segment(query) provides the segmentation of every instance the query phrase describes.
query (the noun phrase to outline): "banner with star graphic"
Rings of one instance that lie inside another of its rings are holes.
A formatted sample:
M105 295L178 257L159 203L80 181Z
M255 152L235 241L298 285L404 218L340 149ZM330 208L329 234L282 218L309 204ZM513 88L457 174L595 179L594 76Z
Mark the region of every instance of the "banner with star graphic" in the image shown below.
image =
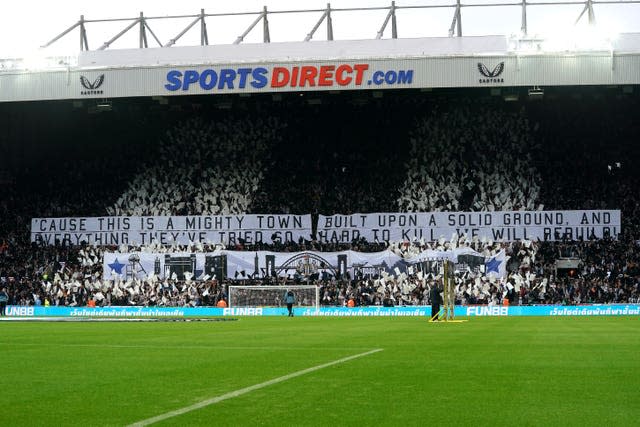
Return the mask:
M260 278L277 276L282 277L336 276L347 273L355 274L356 269L362 276L379 274L383 272L406 271L408 264L398 255L391 250L369 253L352 251L322 252L309 251L298 252L244 251L218 250L214 252L181 252L169 253L137 252L105 252L103 256L103 280L119 279L146 279L150 277L183 280L187 271L193 280L207 280L211 278L224 279L239 279Z
M278 276L306 278L312 276L322 277L343 275L347 273L352 277L369 277L380 276L384 272L390 275L414 274L425 268L422 263L437 260L449 260L459 265L463 263L466 272L469 256L476 257L481 264L488 261L488 272L497 264L469 248L457 248L453 250L428 250L406 259L391 250L368 253L349 250L332 252L307 251L303 252L240 251L218 249L214 252L177 252L173 253L159 252L105 252L103 256L103 279L146 279L150 277L161 279L169 279L173 277L182 280L186 271L193 280L207 280L211 278L246 279ZM506 271L506 261L499 268L501 272Z

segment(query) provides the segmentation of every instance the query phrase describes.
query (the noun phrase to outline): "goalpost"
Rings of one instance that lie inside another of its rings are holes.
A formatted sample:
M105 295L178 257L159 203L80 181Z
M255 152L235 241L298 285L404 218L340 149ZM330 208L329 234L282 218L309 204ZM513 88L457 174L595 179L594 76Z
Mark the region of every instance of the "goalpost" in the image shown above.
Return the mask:
M443 304L439 318L439 320L446 321L453 321L455 318L454 309L455 311L455 280L454 276L455 272L455 267L453 262L446 260L448 261L444 261L443 270Z
M438 313L428 321L432 322L437 318L438 321L445 322L464 322L467 320L455 320L455 300L456 296L455 289L455 265L451 260L441 259L437 261L439 273L442 274L442 304Z
M247 307L286 307L284 299L286 292L290 290L294 292L295 296L295 307L307 307L319 309L319 287L312 285L272 286L255 285L253 286L241 286L229 285L228 303L230 308Z

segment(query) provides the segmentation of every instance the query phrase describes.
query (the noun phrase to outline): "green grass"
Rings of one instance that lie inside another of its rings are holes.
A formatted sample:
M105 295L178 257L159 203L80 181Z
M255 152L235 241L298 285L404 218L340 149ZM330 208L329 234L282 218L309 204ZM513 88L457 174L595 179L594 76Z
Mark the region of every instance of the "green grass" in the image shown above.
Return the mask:
M461 324L428 324L424 318L272 318L242 318L236 322L106 323L0 323L0 425L126 425L290 373L377 348L383 351L300 376L158 423L162 425L271 425L275 426L468 425L538 425L575 426L636 425L640 419L640 324L637 318L473 318Z

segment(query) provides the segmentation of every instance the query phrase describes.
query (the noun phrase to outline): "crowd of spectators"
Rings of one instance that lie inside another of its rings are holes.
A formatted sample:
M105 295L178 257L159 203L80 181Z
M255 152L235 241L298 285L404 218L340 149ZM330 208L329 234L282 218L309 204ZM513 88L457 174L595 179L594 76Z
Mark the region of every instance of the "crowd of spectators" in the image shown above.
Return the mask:
M286 137L275 146L270 167L266 172L264 183L250 208L252 212L269 212L304 214L348 214L362 212L389 212L398 210L395 201L398 187L403 183L401 171L408 155L406 136L414 118L413 110L423 105L422 101L407 98L390 96L373 102L361 103L357 98L345 104L313 105L300 108L290 120Z
M264 177L264 166L269 163L272 147L282 139L279 134L284 131L284 126L274 117L260 118L250 121L227 118L223 121L205 122L199 117L185 122L171 129L159 143L159 150L153 158L145 160L145 164L130 182L126 190L106 212L113 216L162 216L197 212L203 215L223 215L246 212L251 204L253 196L261 185Z
M640 299L640 219L637 170L639 126L628 113L638 108L638 96L579 99L568 98L541 103L507 104L500 99L453 95L423 99L393 97L362 103L346 100L265 108L255 111L191 111L174 122L161 114L154 118L137 111L120 112L125 121L106 116L56 122L47 111L26 112L18 131L8 130L15 117L0 111L2 161L0 170L3 192L0 201L0 287L6 287L12 304L88 305L214 305L227 297L225 288L235 280L176 280L160 278L102 280L102 251L208 251L207 245L156 247L41 246L30 242L29 229L31 217L70 216L267 213L338 213L404 211L471 211L533 209L621 209L624 230L617 239L546 242L497 242L460 237L434 242L353 242L349 245L321 244L312 238L274 244L240 245L232 249L289 251L353 249L363 251L392 250L409 260L423 249L471 247L489 258L504 249L509 257L507 277L500 279L466 268L456 275L457 301L463 304L534 304L635 303ZM351 299L357 305L428 305L430 288L442 280L439 273L412 272L365 277L354 274L311 281L321 287L321 304L344 305ZM567 257L579 259L579 267L568 272L556 271L556 260ZM241 283L260 285L266 279L252 278ZM280 278L281 283L296 283L297 279ZM51 147L37 145L52 140ZM47 127L45 118L57 124Z
M439 106L418 120L410 135L410 152L405 183L400 189L401 195L397 200L399 212L454 211L492 211L535 210L542 207L538 203L541 179L540 174L531 159L541 147L530 135L536 129L531 129L524 110L514 112L506 111L490 101L467 99L461 102Z
M315 277L245 278L241 280L213 278L206 280L196 280L188 274L186 279L159 278L153 274L139 279L116 277L109 280L102 280L102 247L68 248L45 247L29 251L39 257L24 257L28 262L23 269L11 271L1 285L8 288L12 303L28 305L57 305L82 306L93 300L96 305L190 306L215 305L221 300L227 300L226 286L233 284L252 285L271 284L291 285L302 284L314 284L320 287L321 305L343 305L352 299L355 305L428 305L431 287L442 283L442 271L421 272L417 269L398 274L383 272L379 275L365 276L352 271L341 277ZM457 301L462 304L503 304L505 299L515 305L546 304L626 303L640 302L640 259L636 243L609 240L574 242L552 242L538 243L526 241L507 244L460 239L441 243L409 244L392 244L391 247L409 261L421 251L429 248L446 250L458 246L469 246L489 258L504 249L509 257L509 274L503 279L466 268L455 274ZM568 253L569 247L573 257L580 259L579 268L562 273L555 270L555 261ZM120 250L160 251L158 247L142 248L120 248ZM8 264L12 259L11 250L1 255ZM176 247L164 250L182 252L190 248ZM200 248L205 251L212 249L205 246Z

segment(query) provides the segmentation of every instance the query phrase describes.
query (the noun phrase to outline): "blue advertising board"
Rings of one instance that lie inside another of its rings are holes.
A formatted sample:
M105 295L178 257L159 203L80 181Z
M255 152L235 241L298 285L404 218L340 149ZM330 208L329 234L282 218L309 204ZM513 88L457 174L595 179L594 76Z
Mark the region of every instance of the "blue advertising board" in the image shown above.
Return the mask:
M223 316L278 316L288 314L285 307L264 307L223 308L211 307L99 307L91 308L87 307L41 306L7 306L6 315L14 317L50 317L109 318L177 318ZM603 304L601 305L567 306L550 305L538 306L455 306L455 315L475 317L480 316L595 316L640 315L640 304ZM411 306L391 307L367 306L350 308L343 307L299 308L294 309L297 316L363 317L423 317L430 316L431 306Z
M455 316L604 316L627 315L640 315L640 304L595 304L593 305L569 306L552 305L530 306L456 306L455 311Z
M93 317L110 318L159 318L225 316L280 316L288 314L285 307L247 307L229 308L207 307L63 307L21 306L9 305L7 309L7 316L20 317L80 317L89 318ZM602 304L598 305L564 306L556 305L524 306L456 306L454 315L475 317L481 316L640 316L640 304ZM423 317L431 315L431 306L380 307L373 306L371 307L322 307L318 310L308 307L295 309L295 313L299 316L365 317Z

